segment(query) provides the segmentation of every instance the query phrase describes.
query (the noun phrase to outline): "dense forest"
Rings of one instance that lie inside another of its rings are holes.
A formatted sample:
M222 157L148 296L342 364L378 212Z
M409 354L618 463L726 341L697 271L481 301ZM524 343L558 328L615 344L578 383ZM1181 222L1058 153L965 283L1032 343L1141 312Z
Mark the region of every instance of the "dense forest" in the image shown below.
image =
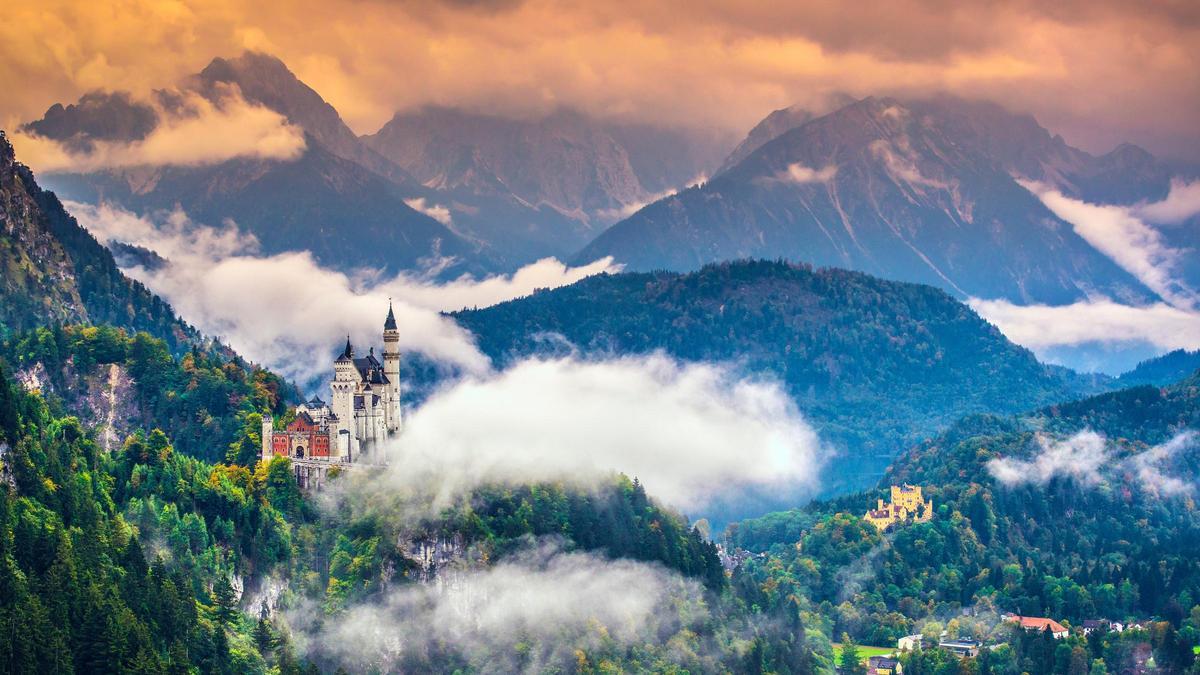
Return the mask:
M294 387L268 371L248 363L220 347L204 349L194 345L180 356L173 356L167 343L144 332L132 335L111 326L54 326L14 334L0 344L0 354L55 407L80 418L87 426L109 425L117 438L138 427L170 429L174 447L186 455L212 462L227 460L250 466L261 448L240 442L245 438L244 427L262 424L258 414L268 412L282 418L289 402L299 399Z
M1162 621L1149 643L1172 653L1172 672L1183 672L1192 660L1179 654L1200 642L1200 515L1196 510L1194 477L1200 474L1200 448L1186 433L1200 425L1200 377L1200 372L1168 388L1138 387L1050 407L1019 417L971 416L898 458L877 489L731 525L726 534L726 545L755 552L735 574L735 586L765 607L802 597L831 622L829 634L847 634L862 644L895 645L897 638L952 621L965 634L984 637L997 630L1000 612L1050 617L1077 627L1090 618L1126 622ZM882 534L861 517L892 484L919 484L934 504L933 522L894 526ZM1084 451L1063 445L1085 429L1103 434L1109 448L1089 473L1078 469L1089 461ZM1019 466L1031 476L1001 481L995 464L1001 457L1033 462ZM1099 646L1089 643L1085 666L1106 658ZM1056 457L1063 458L1058 471L1038 476ZM1057 665L1027 672L1068 672ZM1016 654L1016 669L993 672L1020 672L1023 654Z
M1067 371L1042 365L1028 351L1009 342L998 330L944 292L928 286L887 281L859 273L783 262L747 261L710 265L692 274L669 273L598 275L570 285L485 309L454 313L456 320L477 335L480 348L500 364L531 354L566 353L576 349L587 355L642 353L659 350L686 361L731 361L751 373L765 374L781 381L822 435L843 451L831 488L846 483L857 489L873 484L896 453L964 415L975 412L1018 412L1090 390L1096 383Z

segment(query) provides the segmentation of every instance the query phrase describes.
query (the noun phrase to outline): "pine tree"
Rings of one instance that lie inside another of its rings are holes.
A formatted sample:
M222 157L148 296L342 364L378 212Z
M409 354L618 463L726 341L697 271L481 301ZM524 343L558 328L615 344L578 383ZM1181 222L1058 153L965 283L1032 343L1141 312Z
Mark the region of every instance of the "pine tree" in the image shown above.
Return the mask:
M866 668L859 655L856 643L853 640L848 633L843 632L842 637L842 649L838 672L842 675L865 675Z
M222 575L215 580L213 586L213 595L216 606L216 616L223 625L228 625L234 622L238 615L236 596L228 577Z
M253 632L253 638L261 654L267 656L269 652L273 651L276 645L276 638L270 621L267 607L265 601L260 612L260 616Z

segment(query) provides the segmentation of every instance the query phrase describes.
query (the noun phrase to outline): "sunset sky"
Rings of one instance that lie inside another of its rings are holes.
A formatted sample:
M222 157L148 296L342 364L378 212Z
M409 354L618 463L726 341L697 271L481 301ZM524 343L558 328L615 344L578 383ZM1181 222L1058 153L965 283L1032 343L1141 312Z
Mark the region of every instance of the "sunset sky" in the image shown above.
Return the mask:
M1163 155L1200 159L1200 75L1200 3L1187 0L1156 2L1022 2L974 3L910 0L883 3L715 1L655 3L475 1L429 2L355 0L242 2L230 0L76 2L54 0L9 5L0 33L0 122L6 129L37 117L54 102L71 102L91 89L142 91L171 85L217 56L234 56L249 48L277 55L336 107L357 133L375 132L395 111L433 103L522 115L566 105L604 116L743 132L771 110L793 104L816 106L831 93L843 92L856 96L943 91L993 99L1036 115L1043 124L1086 149L1102 153L1121 141L1133 141Z

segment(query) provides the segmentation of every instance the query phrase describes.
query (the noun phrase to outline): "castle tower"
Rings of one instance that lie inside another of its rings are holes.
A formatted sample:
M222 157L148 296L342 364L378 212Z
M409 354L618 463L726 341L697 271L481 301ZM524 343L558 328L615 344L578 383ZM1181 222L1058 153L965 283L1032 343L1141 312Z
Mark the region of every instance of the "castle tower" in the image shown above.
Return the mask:
M384 411L384 417L388 434L396 434L401 428L400 385L400 365L399 334L391 303L389 299L389 310L384 325L383 337L384 347L384 374L388 380L383 397Z
M335 375L334 380L330 383L331 393L331 412L337 417L338 431L347 430L353 437L354 431L354 395L357 373L353 360L354 352L348 335L346 344L342 354L335 360L334 367Z
M262 415L261 442L261 461L270 461L273 456L273 418L268 412Z

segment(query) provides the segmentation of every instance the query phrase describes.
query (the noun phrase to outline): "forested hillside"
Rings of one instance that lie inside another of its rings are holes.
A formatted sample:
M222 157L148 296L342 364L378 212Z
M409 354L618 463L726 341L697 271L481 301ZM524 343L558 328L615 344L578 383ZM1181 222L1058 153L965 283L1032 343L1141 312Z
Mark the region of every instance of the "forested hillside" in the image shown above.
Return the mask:
M165 342L143 332L132 335L110 326L55 326L15 334L0 344L0 355L7 359L24 385L39 392L53 406L78 417L90 429L95 429L100 446L111 449L135 429L158 427L170 430L175 448L184 454L210 462L227 459L251 467L260 447L241 445L246 427L258 431L258 414L268 412L282 418L289 403L300 399L297 390L277 376L228 353L194 347L182 356L173 356Z
M1046 367L946 293L927 286L886 281L859 273L780 262L748 261L708 266L698 272L603 275L482 310L457 312L452 316L477 336L480 348L501 365L525 356L577 349L589 356L663 351L685 361L730 361L748 371L779 379L826 440L845 453L831 481L861 487L874 483L890 459L902 448L971 412L1015 412L1066 398L1091 384L1067 371Z
M16 161L13 150L4 133L0 130L0 337L10 332L48 324L89 322L148 332L166 341L173 351L199 341L195 330L177 318L167 303L121 273L109 251L97 241L66 212L56 196L39 188L28 168Z
M1045 408L1022 417L971 416L898 458L876 490L736 524L726 533L729 545L767 553L744 564L735 583L771 606L795 594L807 597L835 622L834 635L846 632L863 643L890 645L900 636L920 631L930 622L972 624L978 638L996 630L998 612L1051 617L1077 627L1086 619L1165 622L1159 634L1144 637L1172 672L1181 672L1191 660L1174 646L1200 644L1200 560L1200 519L1194 501L1200 467L1200 446L1188 432L1200 427L1200 373L1167 388L1139 387ZM861 516L890 485L919 484L934 504L933 522L895 526L882 535ZM978 620L959 616L968 607Z

